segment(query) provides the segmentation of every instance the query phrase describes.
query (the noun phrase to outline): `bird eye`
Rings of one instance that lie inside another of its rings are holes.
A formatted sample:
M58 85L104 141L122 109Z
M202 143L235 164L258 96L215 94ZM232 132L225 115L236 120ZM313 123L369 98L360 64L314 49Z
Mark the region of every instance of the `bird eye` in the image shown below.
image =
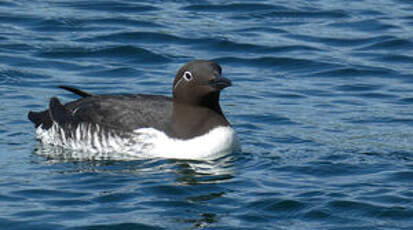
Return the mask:
M188 71L186 71L183 76L183 78L187 81L191 81L193 77L191 73Z

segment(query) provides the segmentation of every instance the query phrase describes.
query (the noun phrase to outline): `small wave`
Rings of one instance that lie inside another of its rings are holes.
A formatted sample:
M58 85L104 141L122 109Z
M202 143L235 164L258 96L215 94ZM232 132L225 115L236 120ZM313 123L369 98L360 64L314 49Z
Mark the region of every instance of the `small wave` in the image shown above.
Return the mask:
M136 77L137 74L141 72L133 68L125 67L113 67L115 68L110 68L105 70L91 71L82 73L82 75L86 76L107 77L119 76L126 77L130 76L131 77Z
M124 42L130 42L153 43L180 43L184 44L187 40L179 37L164 33L150 32L136 31L134 32L126 32L112 33L105 35L100 35L90 38L84 38L76 40L82 42L95 42L101 41Z
M382 85L366 84L358 83L354 83L356 84L348 84L336 86L335 89L341 91L348 91L352 92L357 91L355 92L366 91L372 91L377 90L383 87Z
M375 33L380 32L392 29L396 29L397 27L396 26L383 23L378 20L374 19L368 19L364 20L351 22L347 22L333 23L328 25L334 28L338 28L338 27L351 29L360 31L364 32L368 31L377 32Z
M334 36L328 37L322 36L302 35L292 34L286 35L292 39L296 39L308 42L312 42L319 43L325 45L329 45L335 47L350 47L354 49L358 47L360 47L373 44L373 43L378 42L384 41L392 38L391 36L387 36L357 37L338 37Z
M288 10L288 8L283 6L271 4L248 3L247 3L235 3L233 4L205 5L192 5L180 8L183 10L195 11L200 12L208 12L215 13L220 12L225 13L223 12L230 13L240 13L245 12L250 13L256 11L280 10Z
M302 211L306 208L306 204L302 202L296 200L276 198L269 198L265 199L263 198L258 201L253 201L248 204L247 208L249 209L253 209L262 211L270 213L276 213L281 216L290 213L294 212L294 213Z
M255 18L276 18L280 19L287 18L296 20L311 19L324 19L328 18L335 19L343 18L347 18L350 16L344 11L339 10L323 11L316 11L318 10L310 11L305 11L293 10L291 11L276 11L268 13L266 13L258 15L254 15Z
M394 38L383 41L380 41L370 45L358 49L362 51L371 50L377 51L378 50L384 50L393 52L396 50L400 50L404 51L411 50L413 49L413 42L406 39Z
M297 71L303 70L301 71L311 72L312 69L327 68L337 67L337 65L330 63L325 62L316 60L303 59L288 57L265 57L253 58L249 59L247 58L227 57L224 57L215 59L216 62L236 66L252 66L262 68L281 69L285 69Z
M1 69L0 67L0 83L6 85L28 86L29 86L29 88L32 83L30 82L34 80L38 81L43 80L50 79L50 77L46 75L42 74L39 74L32 71L27 71L12 69Z
M130 3L123 2L105 1L92 2L88 1L77 1L71 2L65 2L57 3L58 6L63 7L74 8L76 9L90 11L90 10L101 11L113 12L132 13L139 13L158 10L159 8L153 6L137 3L128 2Z
M209 50L213 50L219 52L233 52L249 54L269 54L289 52L298 52L303 51L301 52L312 51L318 51L319 49L314 47L301 45L290 45L274 47L267 46L255 44L245 43L241 43L233 41L216 39L206 39L200 38L202 39L195 39L191 40L191 46L199 48L208 48Z
M130 59L144 63L154 63L165 62L169 60L167 57L155 53L142 48L137 47L129 45L122 45L124 46L104 47L95 48L79 47L66 47L58 48L60 47L53 48L47 51L41 51L36 55L40 57L57 58L100 58L104 57L111 58L119 58Z
M401 103L406 104L413 104L413 97L408 97L410 98L403 98L399 100Z
M83 23L93 25L99 25L112 26L116 25L125 26L133 26L133 28L141 27L142 28L152 28L150 29L159 28L164 28L165 26L161 24L157 23L153 21L147 21L133 18L118 16L112 16L114 17L94 18L89 18L84 20Z
M366 68L364 67L347 67L343 68L340 68L331 70L323 71L316 73L314 73L310 76L319 77L352 77L371 76L378 77L383 76L394 75L394 71L385 68L371 67Z
M403 54L391 54L387 55L383 55L374 59L374 60L382 62L389 63L409 64L413 63L413 57Z
M58 18L46 19L40 20L29 28L33 31L44 32L61 32L68 31L72 32L77 31L90 31L93 29L90 27L85 27L85 22L81 20L74 18L64 17L60 17Z

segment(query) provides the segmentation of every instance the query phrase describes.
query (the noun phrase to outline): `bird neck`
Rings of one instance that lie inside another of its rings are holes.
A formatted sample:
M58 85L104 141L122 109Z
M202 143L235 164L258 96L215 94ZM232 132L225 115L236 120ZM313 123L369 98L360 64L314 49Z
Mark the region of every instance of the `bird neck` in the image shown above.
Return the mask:
M173 105L173 109L171 127L171 131L176 138L186 139L203 134L211 130L215 127L222 126L230 126L229 122L226 119L222 111L218 101L219 95L213 95L215 100L207 99L198 104L193 104L183 103L178 101L174 101Z

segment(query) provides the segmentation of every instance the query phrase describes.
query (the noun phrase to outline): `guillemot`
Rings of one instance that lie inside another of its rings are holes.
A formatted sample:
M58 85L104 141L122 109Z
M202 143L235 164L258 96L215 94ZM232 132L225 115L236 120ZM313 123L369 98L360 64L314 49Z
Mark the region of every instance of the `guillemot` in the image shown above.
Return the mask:
M83 151L101 154L106 153L120 152L136 156L176 158L181 159L199 159L210 158L221 154L230 152L238 146L236 135L230 124L223 114L219 102L221 90L232 85L231 81L223 76L221 67L213 61L197 60L188 63L179 69L173 83L172 98L160 95L135 94L131 95L96 95L68 86L58 86L75 94L82 98L62 105L56 97L50 98L49 109L41 112L29 112L28 117L35 125L37 138L43 143Z

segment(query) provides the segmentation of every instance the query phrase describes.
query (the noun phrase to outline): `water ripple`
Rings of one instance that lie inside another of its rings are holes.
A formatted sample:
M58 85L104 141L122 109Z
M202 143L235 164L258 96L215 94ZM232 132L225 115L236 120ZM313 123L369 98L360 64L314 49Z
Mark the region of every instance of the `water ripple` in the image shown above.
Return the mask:
M235 12L250 13L256 11L262 12L262 11L285 10L289 9L288 8L280 5L269 4L249 3L234 3L232 4L222 4L212 5L208 4L200 5L196 5L196 4L188 6L182 8L180 9L186 10L199 12L199 11L203 12L218 13L231 13Z
M375 43L359 49L360 50L366 51L367 50L387 50L391 51L398 50L411 50L413 47L413 42L405 39L394 38L392 39L387 40L383 41L380 41Z
M412 201L413 119L413 87L412 48L413 6L410 0L354 1L290 1L230 2L210 1L108 0L93 2L83 0L39 1L0 1L0 229L284 229L411 229L413 217ZM170 159L129 159L122 155L86 160L75 152L58 148L44 148L34 139L34 130L27 118L27 111L46 109L50 97L57 96L64 102L76 100L77 96L55 88L60 84L72 85L94 93L144 93L170 95L173 78L180 66L191 59L212 59L221 64L225 76L233 80L234 85L221 93L222 109L238 134L243 150L212 161L181 161Z
M129 45L125 45L123 46L95 48L75 47L69 47L55 48L44 51L39 52L37 56L41 57L54 58L99 58L103 57L110 58L119 58L136 62L157 63L161 62L165 62L169 59L163 56L144 49Z
M92 4L88 1L79 0L71 2L62 2L57 4L57 6L62 7L73 8L88 11L92 10L101 11L113 12L113 11L117 12L128 13L139 13L158 10L158 8L153 6L143 4L128 2L101 1Z

